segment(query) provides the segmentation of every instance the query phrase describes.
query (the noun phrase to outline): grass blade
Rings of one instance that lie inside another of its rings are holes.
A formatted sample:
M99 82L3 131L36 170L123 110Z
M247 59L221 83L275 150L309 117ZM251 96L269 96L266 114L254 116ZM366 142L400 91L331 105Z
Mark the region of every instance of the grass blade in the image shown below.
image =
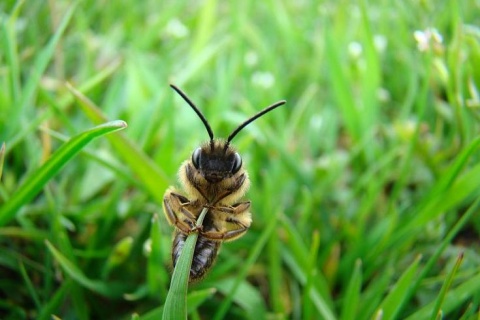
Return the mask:
M62 16L63 18L55 32L47 44L38 55L35 61L34 67L27 79L27 81L20 96L20 100L18 103L18 107L12 109L13 113L10 115L13 119L10 123L18 124L20 119L27 114L28 115L33 107L33 102L42 77L46 70L54 55L55 49L67 27L69 24L75 10L79 2L74 2ZM7 134L10 137L14 132L17 128L12 127Z
M247 275L248 271L257 259L264 247L267 241L271 235L276 225L278 220L273 217L272 218L257 241L255 245L252 249L249 256L243 265L241 270L229 293L229 294L219 307L213 319L223 319L229 308L231 304L234 299L234 296L241 283Z
M159 203L163 203L163 193L159 192L159 190L165 190L168 186L168 179L166 176L160 169L142 150L137 147L135 143L123 135L121 135L108 138L118 153L135 173L138 177L142 184L154 199ZM93 123L98 124L108 120L106 117L96 105L84 95L69 84L67 82L67 87L72 94L76 97L82 109L87 116Z
M158 214L155 214L152 219L150 234L151 246L151 250L148 257L147 272L147 284L149 292L152 295L163 298L167 296L167 291L169 274L167 270L163 269L163 268L159 270L159 266L163 264L164 262L162 258L163 249L161 245L162 243L160 228L161 228L160 221Z
M97 281L89 279L80 269L63 255L47 240L45 243L47 247L66 273L73 279L79 283L83 286L91 290L107 297L113 298L117 298L122 296L122 289L115 285L116 284L107 283L103 281Z
M449 291L449 293L447 294L443 303L443 313L446 314L456 308L457 308L463 304L474 295L480 293L480 272L470 277L468 281L463 282L455 288ZM430 316L436 302L431 302L407 318L407 320L426 319Z
M421 281L425 278L429 271L431 271L435 264L438 260L441 254L447 247L451 243L453 239L460 231L470 220L478 211L480 206L480 198L477 198L475 201L468 209L465 213L452 228L444 238L443 240L436 250L427 262L425 266L419 276L416 280L411 286L411 291L413 292L417 291ZM429 316L428 311L424 311L422 308L423 312L422 314L424 319ZM414 315L411 319L416 319ZM432 306L427 310L431 310Z
M82 149L95 138L127 127L127 123L121 120L116 120L93 128L83 132L72 138L58 149L35 173L28 177L26 181L19 188L9 200L0 209L0 226L7 224L15 215L18 209L33 199L49 180L55 176L65 164L69 161Z
M435 302L435 303L430 319L432 320L437 319L440 314L440 310L443 302L444 302L446 293L451 286L455 275L459 268L463 259L463 253L458 257L453 269L451 271L448 275L443 284L440 292Z
M5 155L5 142L3 142L0 148L0 182L1 180L3 169L3 167Z
M418 256L415 260L410 266L402 275L395 285L392 290L382 302L379 309L381 309L383 314L382 318L383 320L396 319L397 313L400 311L403 304L408 296L409 289L414 278L417 274L418 266L422 256Z
M266 307L261 295L258 289L247 281L242 281L238 286L238 287L232 300L243 309L245 310L247 319L262 319L266 318ZM224 295L228 296L236 284L237 279L232 277L216 282L215 284L219 292Z
M355 268L353 272L352 276L349 282L345 296L343 300L342 305L341 320L354 320L358 311L358 303L360 299L360 295L362 283L362 262L358 259L355 264Z
M51 295L49 301L42 305L42 309L38 312L37 320L50 320L54 318L52 316L56 310L58 310L59 306L63 300L65 296L71 288L72 280L67 280L57 289L55 293Z
M212 296L217 290L213 288L206 289L195 291L189 294L187 298L187 305L188 305L187 309L188 313L192 312L196 308L201 305L204 301ZM140 320L156 320L162 317L164 310L164 306L162 306L157 308L150 311L142 316L139 317Z
M167 295L162 319L166 320L187 319L187 298L188 284L191 266L196 243L199 234L195 232L189 235L186 240L183 248L174 270L172 277L170 289ZM198 226L202 225L204 217L208 211L208 208L204 208L200 214L196 224Z

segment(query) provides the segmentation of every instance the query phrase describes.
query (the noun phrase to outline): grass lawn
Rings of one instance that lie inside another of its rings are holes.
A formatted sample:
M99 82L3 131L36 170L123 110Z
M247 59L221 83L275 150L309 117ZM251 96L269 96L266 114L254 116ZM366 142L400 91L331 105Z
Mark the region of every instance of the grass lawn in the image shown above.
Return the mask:
M253 122L231 141L241 155L252 185L244 198L251 201L252 225L243 238L223 244L214 266L203 280L190 285L187 293L172 298L174 303L188 302L183 310L192 319L480 319L480 4L479 0L367 1L130 1L6 1L0 3L0 319L128 319L161 319L170 288L172 273L171 251L173 230L162 212L164 191L171 185L179 186L177 170L199 145L210 139L199 117L168 85L174 84L183 89L205 115L217 137L226 137L244 120L274 102L285 99L287 103Z

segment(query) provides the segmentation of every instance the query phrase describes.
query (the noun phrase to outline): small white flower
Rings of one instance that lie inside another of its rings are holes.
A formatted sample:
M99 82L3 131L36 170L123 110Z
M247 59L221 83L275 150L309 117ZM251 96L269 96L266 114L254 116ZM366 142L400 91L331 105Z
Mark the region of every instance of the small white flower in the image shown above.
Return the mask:
M322 116L318 115L313 115L310 120L310 127L314 130L320 130L324 125L324 120Z
M387 38L383 35L374 35L373 42L374 40L374 45L376 49L379 53L383 53L384 52L386 48L388 43Z
M165 33L176 38L183 38L189 35L189 29L178 19L176 18L172 18L174 19L169 20L165 28Z
M380 102L388 102L390 99L390 92L386 89L382 87L381 87L377 89L377 97Z
M443 38L436 28L428 28L422 31L418 30L414 31L414 37L417 42L417 47L419 51L424 52L432 49L436 51L441 50L443 47L442 42L443 44Z
M363 49L362 45L358 42L354 42L356 41L349 43L348 47L348 51L350 55L353 59L358 59L362 55Z
M257 53L251 50L245 54L244 59L245 64L250 67L255 66L258 62L258 57Z
M270 88L274 85L275 81L275 79L273 75L269 72L262 72L258 71L260 72L255 72L252 76L252 83L260 87L265 88L265 89Z
M148 238L143 244L143 252L145 256L150 256L150 255L152 251L152 242L151 238Z

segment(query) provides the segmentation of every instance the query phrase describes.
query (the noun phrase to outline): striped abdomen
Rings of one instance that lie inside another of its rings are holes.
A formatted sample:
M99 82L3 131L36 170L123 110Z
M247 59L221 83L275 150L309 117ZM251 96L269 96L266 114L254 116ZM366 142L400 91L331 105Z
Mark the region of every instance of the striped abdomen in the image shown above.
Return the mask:
M194 281L204 276L206 272L210 269L216 257L221 244L221 241L213 241L203 237L201 233L199 233L195 248L190 273L190 281ZM172 252L172 256L173 266L175 266L184 246L187 235L175 229Z

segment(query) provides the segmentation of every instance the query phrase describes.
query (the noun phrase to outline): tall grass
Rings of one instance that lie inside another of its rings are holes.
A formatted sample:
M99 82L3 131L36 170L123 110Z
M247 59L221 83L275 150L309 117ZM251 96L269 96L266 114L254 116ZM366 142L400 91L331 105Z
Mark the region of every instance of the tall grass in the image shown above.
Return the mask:
M478 319L480 304L479 210L480 184L479 146L480 24L478 1L296 1L138 1L104 2L85 0L76 2L8 1L0 5L0 146L0 220L0 319L50 319L53 314L63 319L160 319L172 276L170 251L172 231L163 215L161 203L166 187L177 183L177 168L208 137L199 118L168 88L171 82L185 90L206 116L218 137L225 137L242 121L276 100L287 99L287 105L250 125L233 140L250 175L253 224L245 237L223 245L215 266L201 282L191 285L185 298L190 319L373 319L426 318ZM102 135L125 125L115 118L129 123L125 131Z

